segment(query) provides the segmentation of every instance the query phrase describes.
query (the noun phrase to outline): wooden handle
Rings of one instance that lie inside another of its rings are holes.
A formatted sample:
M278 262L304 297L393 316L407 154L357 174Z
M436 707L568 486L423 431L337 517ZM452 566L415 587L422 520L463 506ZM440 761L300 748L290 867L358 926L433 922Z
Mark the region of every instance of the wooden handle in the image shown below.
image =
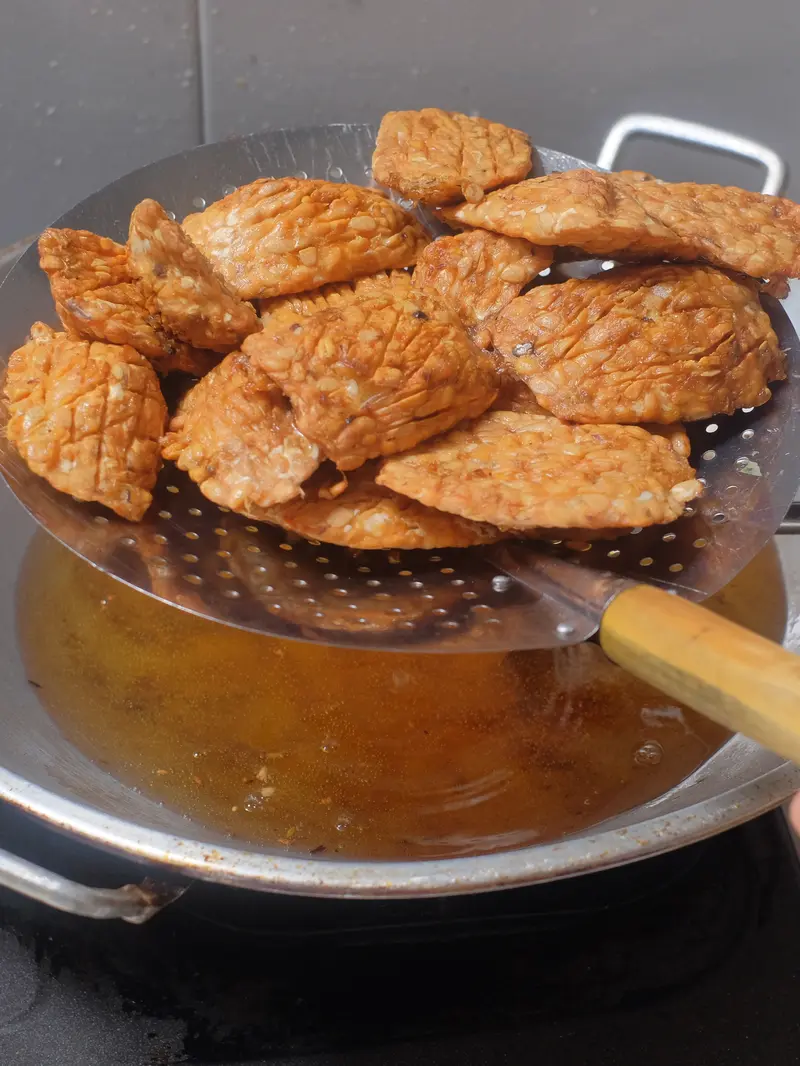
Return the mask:
M800 763L800 658L773 643L699 606L649 586L637 586L619 593L605 612L599 634L600 644L609 657L629 672L731 730L743 734L796 763Z

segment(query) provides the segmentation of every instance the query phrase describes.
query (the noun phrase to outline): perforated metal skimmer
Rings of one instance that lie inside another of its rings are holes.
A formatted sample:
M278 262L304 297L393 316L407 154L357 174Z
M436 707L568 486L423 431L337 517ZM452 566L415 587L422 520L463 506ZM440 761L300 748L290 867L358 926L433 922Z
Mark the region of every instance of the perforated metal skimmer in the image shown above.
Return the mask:
M133 526L98 507L76 503L30 473L3 436L0 446L0 470L18 499L47 530L89 562L131 586L209 619L274 635L349 645L449 651L540 647L583 640L595 631L604 605L622 578L659 583L697 600L711 594L733 577L761 548L784 517L800 478L798 340L786 315L774 301L766 301L782 345L789 352L790 380L775 387L772 401L764 407L689 426L694 462L707 494L679 522L588 545L509 543L486 549L397 552L358 552L308 541L225 511L206 500L184 474L169 465L160 476L154 504L144 522ZM260 133L234 141L205 146L165 159L116 181L63 215L55 225L89 229L125 241L130 210L144 197L154 197L180 218L259 176L297 175L368 184L375 130L362 124ZM23 342L31 323L37 319L57 324L47 282L31 247L0 287L3 358ZM590 165L574 157L539 148L537 165L543 173ZM573 272L587 274L586 262Z

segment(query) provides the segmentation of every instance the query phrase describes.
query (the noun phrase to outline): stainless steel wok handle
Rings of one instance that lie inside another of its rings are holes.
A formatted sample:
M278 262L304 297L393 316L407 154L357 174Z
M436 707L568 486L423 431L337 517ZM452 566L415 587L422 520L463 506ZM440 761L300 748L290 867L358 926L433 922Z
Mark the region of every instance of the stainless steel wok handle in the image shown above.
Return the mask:
M142 924L183 894L185 887L166 886L146 880L139 885L128 884L116 889L94 888L77 883L0 849L0 885L67 913L98 919L118 918L133 924Z
M777 532L781 534L785 534L796 535L800 534L800 505L795 503L790 507L789 511L780 525Z
M787 171L786 162L772 149L756 141L697 123L649 113L631 113L620 118L610 129L598 155L597 164L604 169L613 170L622 145L632 135L641 133L705 147L760 163L767 171L762 190L764 194L779 195L785 181Z

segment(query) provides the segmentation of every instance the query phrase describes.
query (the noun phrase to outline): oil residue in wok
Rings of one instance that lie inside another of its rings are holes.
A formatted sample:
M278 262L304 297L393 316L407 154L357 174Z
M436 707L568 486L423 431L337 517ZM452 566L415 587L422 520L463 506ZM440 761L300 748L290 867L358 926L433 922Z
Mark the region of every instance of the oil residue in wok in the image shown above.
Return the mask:
M201 620L135 592L89 567L42 534L33 540L19 584L18 625L28 673L49 712L77 747L113 774L167 805L245 841L282 847L292 852L389 859L465 855L553 840L655 798L693 771L724 740L724 731L621 672L593 644L542 652L464 656L401 655L319 647L258 636ZM774 557L762 557L717 606L734 617L763 599L765 584L778 580ZM779 608L757 626L769 635L781 635Z

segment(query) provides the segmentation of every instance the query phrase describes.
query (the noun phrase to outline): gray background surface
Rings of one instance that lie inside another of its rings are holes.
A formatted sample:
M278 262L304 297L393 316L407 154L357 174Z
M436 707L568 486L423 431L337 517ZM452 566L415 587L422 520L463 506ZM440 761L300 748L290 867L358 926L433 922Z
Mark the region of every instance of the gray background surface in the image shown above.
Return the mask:
M226 0L155 0L148 4L123 0L2 0L0 14L0 248L34 233L80 198L132 168L195 143L269 126L378 118L385 109L434 105L482 113L528 130L539 143L594 159L608 127L621 113L650 110L698 120L762 140L784 154L793 170L788 192L800 199L800 71L796 55L800 34L800 2L792 0L594 0ZM760 176L752 165L665 144L642 141L631 146L621 164L651 169L665 177L741 183L758 188Z

